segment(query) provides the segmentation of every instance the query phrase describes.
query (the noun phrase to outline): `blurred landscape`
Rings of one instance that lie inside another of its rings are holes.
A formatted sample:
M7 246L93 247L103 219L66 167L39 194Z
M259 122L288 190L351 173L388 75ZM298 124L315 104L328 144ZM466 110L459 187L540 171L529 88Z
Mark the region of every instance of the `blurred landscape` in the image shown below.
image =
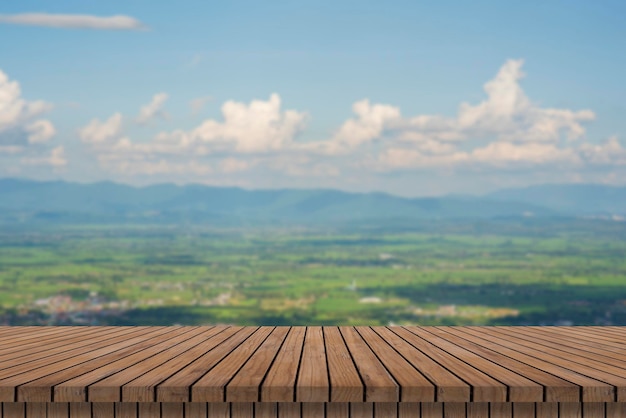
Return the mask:
M139 188L113 183L88 184L0 179L0 325L77 325L268 324L281 325L329 324L520 325L626 325L626 188L595 185L549 185L503 190L483 196L457 195L423 198L404 198L381 193L358 194L331 190L254 190L165 184Z

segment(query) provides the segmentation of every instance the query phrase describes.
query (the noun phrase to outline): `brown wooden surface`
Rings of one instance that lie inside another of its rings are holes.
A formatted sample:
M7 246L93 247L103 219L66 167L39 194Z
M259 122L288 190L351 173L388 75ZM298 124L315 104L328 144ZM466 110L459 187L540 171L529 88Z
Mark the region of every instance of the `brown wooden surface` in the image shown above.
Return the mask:
M24 409L25 416L38 415L43 405L52 402L63 406L46 409L48 415L85 414L82 409L87 405L99 416L134 416L143 414L141 409L121 406L110 409L113 403L161 402L168 414L203 417L210 412L205 402L237 402L236 416L249 415L249 403L286 402L318 403L300 409L310 416L325 402L343 403L330 411L331 415L342 416L350 403L376 402L374 409L394 411L399 417L419 414L409 408L396 406L397 402L420 405L419 416L437 415L440 408L450 417L479 415L488 401L492 417L527 415L531 409L539 416L550 417L563 412L590 417L619 415L626 400L626 329L621 327L255 327L0 327L0 399L11 414L19 413L25 401L33 405ZM262 416L281 416L280 405L251 408ZM370 404L362 404L355 413L369 415ZM180 410L182 402L197 402ZM608 403L619 402L615 407L604 406ZM294 412L285 408L283 416Z
M209 403L143 402L90 403L86 402L61 403L26 402L28 403L0 403L0 418L208 418L504 418L622 418L626 416L626 403L577 403L573 402L561 403L534 403L520 402L516 403L448 402L426 402L422 403L406 402L391 403L387 402L358 402L354 403L332 402L328 403L308 402L290 402L286 403L260 402Z

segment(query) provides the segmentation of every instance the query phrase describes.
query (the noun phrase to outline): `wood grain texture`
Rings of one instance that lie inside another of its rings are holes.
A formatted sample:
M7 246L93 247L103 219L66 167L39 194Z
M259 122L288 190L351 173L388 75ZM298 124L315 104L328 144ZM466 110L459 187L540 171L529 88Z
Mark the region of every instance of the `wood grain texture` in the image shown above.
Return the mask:
M64 403L58 402L56 403L48 403L47 408L48 418L69 418L69 403ZM104 416L101 414L96 413L95 404L92 408L92 413L95 418L114 418L112 410L110 416Z
M80 402L70 402L69 405L70 418L92 418L92 406L90 403Z
M412 403L409 402L405 403L400 403L398 409L398 418L421 418L421 407L420 403Z
M536 418L559 418L559 411L558 406L559 406L557 402L545 402L541 403L536 403Z
M257 327L0 327L0 394L2 418L28 418L38 416L120 418L157 414L188 418L231 417L235 406L238 415L254 414L275 418L294 414L323 415L405 416L474 417L489 411L490 416L553 418L572 415L587 418L625 416L623 402L626 398L626 328L614 327Z
M326 355L328 367L330 388L330 402L358 402L364 400L364 388L351 356L337 327L325 327L323 331L325 343L327 348Z
M467 418L484 418L489 416L489 402L475 402L466 404Z
M331 402L326 404L326 418L349 418L349 402Z
M372 351L354 328L350 327L340 327L340 331L353 358L357 369L365 386L365 400L369 402L397 402L399 399L399 387L397 383Z
M321 327L307 327L304 344L302 357L296 385L296 402L324 402L329 400L329 379L328 375L324 339Z

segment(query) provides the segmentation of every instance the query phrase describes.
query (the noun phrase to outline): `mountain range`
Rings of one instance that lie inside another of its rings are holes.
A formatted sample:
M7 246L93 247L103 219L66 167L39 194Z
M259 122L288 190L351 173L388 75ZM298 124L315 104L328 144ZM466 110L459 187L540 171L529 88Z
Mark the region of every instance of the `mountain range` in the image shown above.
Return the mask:
M591 184L544 185L502 190L481 196L454 196L407 198L381 193L354 193L325 189L314 190L292 189L270 190L249 190L231 187L216 187L193 184L181 186L165 184L137 187L109 182L85 184L60 181L42 182L20 179L0 179L0 220L4 223L53 222L72 223L146 222L150 223L205 222L213 224L323 224L382 221L411 221L465 219L488 219L524 217L599 217L620 219L626 215L626 188Z

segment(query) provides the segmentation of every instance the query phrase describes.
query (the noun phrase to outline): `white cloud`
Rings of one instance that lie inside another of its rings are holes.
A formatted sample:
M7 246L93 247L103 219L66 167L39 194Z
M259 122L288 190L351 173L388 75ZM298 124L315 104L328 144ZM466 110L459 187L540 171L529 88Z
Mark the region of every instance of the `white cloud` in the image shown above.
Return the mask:
M137 142L120 135L119 120L91 121L90 142L104 142L103 146L93 148L108 170L120 170L125 173L194 175L203 176L209 172L231 174L244 171L265 172L278 172L292 176L329 179L365 170L385 171L434 169L443 172L492 170L500 172L538 167L542 170L565 169L583 170L592 165L626 165L626 151L615 137L602 144L590 144L584 140L586 124L596 118L592 110L577 110L542 107L527 97L520 84L523 77L522 60L509 60L500 68L495 77L484 85L485 98L477 103L461 103L456 116L428 115L403 116L399 108L389 104L372 103L367 99L356 101L352 107L354 115L342 123L330 138L304 142L295 141L305 126L307 113L283 109L280 96L274 93L266 100L254 100L247 102L228 101L222 104L222 119L207 119L194 129L161 132L150 141ZM141 111L145 121L157 116L168 96L163 93L157 96ZM199 98L189 103L192 109L200 109L208 98Z
M202 96L204 97L200 97L190 100L189 105L194 115L199 113L205 106L208 102L212 100L212 96Z
M53 168L61 168L66 166L68 162L65 155L65 151L63 146L59 146L51 150L49 156L40 157L36 157L22 158L21 163L25 165L49 166Z
M51 105L43 101L27 101L22 98L20 86L18 82L9 80L8 76L0 69L0 135L8 130L17 128L23 130L26 124L39 115L51 109Z
M119 113L115 113L107 120L102 122L98 119L94 119L85 126L79 129L78 134L80 138L83 142L95 144L102 144L115 138L120 134L122 123L122 115Z
M473 150L470 155L470 161L484 163L491 165L500 165L514 163L523 163L535 165L543 164L566 163L575 163L579 162L579 158L575 150L567 148L559 148L553 144L537 143L531 143L519 144L504 142L493 142L483 148L478 148Z
M0 23L58 28L81 29L116 30L139 30L146 29L146 26L135 18L123 15L118 15L105 17L89 15L67 14L29 13L24 14L4 15L0 15Z
M49 120L37 118L43 113L50 110L53 106L41 100L29 101L23 98L18 81L11 81L5 73L0 70L0 158L1 156L0 167L2 172L17 170L17 163L29 165L44 165L57 168L67 164L62 146L51 150L45 146L57 132L54 126ZM8 156L19 155L23 158L17 159Z
M357 116L357 118L347 120L338 130L331 141L353 148L360 145L380 137L382 133L394 123L399 121L401 117L400 110L396 107L384 104L379 104L371 105L368 99L364 99L353 104L352 110Z
M29 134L28 138L28 142L32 144L37 143L45 143L49 141L56 133L56 129L50 121L46 120L38 120L30 124L25 127L25 131Z
M162 109L169 96L165 93L158 93L153 96L151 102L141 107L139 114L137 118L137 122L141 124L145 124L155 119L163 119L167 117L167 113Z
M582 144L580 148L581 156L590 163L596 165L626 165L626 148L623 147L617 137L613 136L603 143L598 145L590 144Z
M210 119L205 121L199 126L188 134L181 142L187 141L204 144L211 147L224 148L234 147L235 151L246 153L264 152L280 150L291 144L295 136L303 129L306 115L293 110L281 111L281 100L279 94L272 94L268 101L254 100L248 104L232 101L225 102L222 107L223 123Z

